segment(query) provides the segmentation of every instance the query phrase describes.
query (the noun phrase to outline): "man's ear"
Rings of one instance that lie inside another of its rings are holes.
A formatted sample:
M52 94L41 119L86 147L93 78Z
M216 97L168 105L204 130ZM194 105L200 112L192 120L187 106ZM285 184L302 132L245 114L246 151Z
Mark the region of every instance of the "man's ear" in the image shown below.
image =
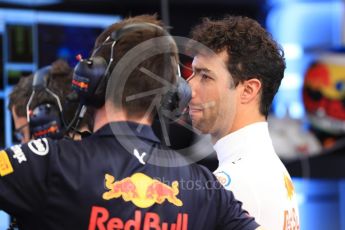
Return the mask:
M257 99L259 94L260 94L261 86L262 86L261 81L255 78L254 78L247 80L242 83L242 88L241 97L241 102L245 104L249 103L254 100Z

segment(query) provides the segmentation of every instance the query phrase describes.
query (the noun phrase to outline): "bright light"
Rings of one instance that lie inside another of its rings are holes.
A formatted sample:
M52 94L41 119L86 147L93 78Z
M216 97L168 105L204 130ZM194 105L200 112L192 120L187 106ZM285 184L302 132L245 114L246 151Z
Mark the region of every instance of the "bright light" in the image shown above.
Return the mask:
M285 55L285 58L288 59L292 60L294 59L298 59L302 58L303 54L303 49L301 45L297 44L289 43L284 43L286 44L282 44Z
M76 13L60 12L39 11L31 10L5 9L0 9L0 17L5 20L7 24L24 24L31 25L37 23L51 24L58 25L71 25L71 26L75 25L89 27L106 27L114 23L118 22L121 18L120 16L112 15L104 15Z
M4 3L8 3L21 5L36 6L45 5L54 4L62 2L62 0L0 0L0 2Z
M300 89L303 85L303 76L302 76L298 73L286 73L281 83L280 89L285 90L293 90Z
M289 116L294 119L298 119L302 117L304 117L305 113L305 112L304 108L302 104L298 102L292 102L289 106Z
M275 116L279 118L284 118L287 114L287 109L285 103L284 103L281 101L279 101L279 102L275 104L274 111Z

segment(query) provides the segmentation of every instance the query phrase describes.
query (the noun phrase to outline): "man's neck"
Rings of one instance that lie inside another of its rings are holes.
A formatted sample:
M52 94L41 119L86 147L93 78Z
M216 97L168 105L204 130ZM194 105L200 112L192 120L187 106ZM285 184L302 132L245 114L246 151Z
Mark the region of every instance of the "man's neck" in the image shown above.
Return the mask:
M212 142L214 145L217 141L225 136L230 134L245 127L254 123L266 121L266 117L261 114L257 113L256 114L250 113L246 113L245 115L236 117L233 123L229 124L229 127L221 132L219 132L211 134L212 140Z
M111 122L116 122L127 121L135 122L141 124L147 125L151 125L151 122L149 118L142 118L128 117L125 111L121 110L118 110L104 106L95 111L93 132L95 132L102 127L107 124Z

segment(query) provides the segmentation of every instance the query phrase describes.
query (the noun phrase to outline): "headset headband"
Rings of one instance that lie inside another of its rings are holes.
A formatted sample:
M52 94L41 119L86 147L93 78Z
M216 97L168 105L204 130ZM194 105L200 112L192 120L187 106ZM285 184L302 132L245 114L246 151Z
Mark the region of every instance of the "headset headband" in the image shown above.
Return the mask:
M63 110L59 97L47 87L48 78L50 74L51 68L51 66L46 66L36 71L33 78L32 88L33 90L29 99L28 103L26 107L27 119L28 122L30 122L30 106L36 92L45 91L47 92L54 97L58 105L58 107L61 114Z

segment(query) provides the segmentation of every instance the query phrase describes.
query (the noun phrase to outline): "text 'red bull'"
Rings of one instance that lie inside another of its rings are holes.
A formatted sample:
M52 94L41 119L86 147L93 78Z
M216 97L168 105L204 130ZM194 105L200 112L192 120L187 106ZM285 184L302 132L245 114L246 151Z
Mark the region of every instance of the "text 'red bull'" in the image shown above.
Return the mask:
M134 219L130 219L125 221L117 217L109 217L109 213L107 209L102 207L94 206L92 208L88 230L111 230L115 229L132 230L141 230L139 229L148 230L188 230L188 214L184 213L178 213L176 223L171 223L171 224L164 222L161 223L160 217L157 213L149 212L145 213L142 222L142 211L139 210L135 211Z

